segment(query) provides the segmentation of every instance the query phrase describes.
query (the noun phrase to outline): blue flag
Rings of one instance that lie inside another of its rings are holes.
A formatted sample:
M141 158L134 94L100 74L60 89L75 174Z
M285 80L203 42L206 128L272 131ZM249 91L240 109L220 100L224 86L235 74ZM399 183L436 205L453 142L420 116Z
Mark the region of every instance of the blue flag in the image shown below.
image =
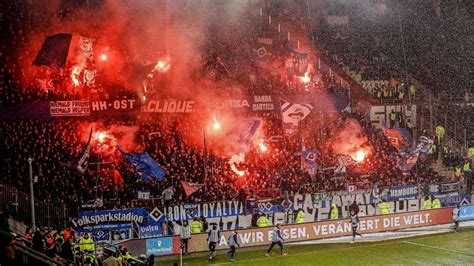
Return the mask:
M122 154L128 163L136 167L142 179L146 184L153 180L162 181L166 173L165 170L160 167L151 157L147 152L137 153L127 153L122 150L118 145L117 148Z
M316 159L318 152L314 149L310 149L312 150L303 150L302 153L302 157L303 169L305 169L312 178L314 178L316 174L317 170L317 166Z
M57 68L62 67L65 65L68 54L69 49L72 36L71 34L60 33L55 35L49 36L46 38L32 65L40 66L43 65L53 68Z
M257 119L254 119L252 123L248 133L244 135L242 134L240 134L239 139L239 141L246 144L247 145L249 145L253 137L261 124L261 120Z
M290 42L287 43L287 48L288 48L292 56L292 64L287 65L289 72L297 76L304 76L308 69L309 63L308 65L309 56L310 52L299 52L293 49Z

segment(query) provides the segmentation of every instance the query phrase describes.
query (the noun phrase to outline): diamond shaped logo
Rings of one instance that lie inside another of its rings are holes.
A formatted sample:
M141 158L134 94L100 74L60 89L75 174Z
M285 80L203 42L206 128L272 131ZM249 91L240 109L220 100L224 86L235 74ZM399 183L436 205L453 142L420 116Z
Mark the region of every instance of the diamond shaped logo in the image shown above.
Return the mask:
M162 210L161 212L156 206L149 214L150 217L156 222L158 222L163 216Z

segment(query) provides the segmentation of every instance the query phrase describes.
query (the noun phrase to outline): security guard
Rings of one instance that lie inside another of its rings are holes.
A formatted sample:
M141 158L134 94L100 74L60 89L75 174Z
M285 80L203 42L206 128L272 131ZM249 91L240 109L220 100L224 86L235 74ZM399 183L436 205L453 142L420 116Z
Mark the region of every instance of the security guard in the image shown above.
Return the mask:
M296 220L295 218L295 223L304 223L305 215L304 216L304 212L301 208L297 211Z
M468 150L468 157L474 157L474 147L470 147Z
M193 234L200 233L202 232L203 228L202 223L197 219L199 218L195 217L192 222L191 225L190 229Z
M429 147L428 153L430 156L434 156L434 159L437 159L438 155L437 157L438 154L437 147L435 143L433 143L430 148Z
M86 249L82 257L82 265L95 265L95 257L93 251L87 250Z
M443 138L445 133L445 130L443 126L442 125L438 125L435 130L435 133L438 139L438 143L439 141L440 143Z
M462 168L460 166L456 166L455 169L455 177L460 178L462 173Z
M412 83L409 87L409 92L411 100L413 101L415 100L416 88Z
M386 214L390 214L391 212L389 204L387 203L385 199L383 199L379 206L379 210L380 214L384 215Z
M428 210L432 208L432 204L431 200L429 196L426 196L423 203L423 210Z
M395 128L395 123L397 120L397 115L394 109L393 108L389 115L390 124L390 128Z
M434 209L440 208L442 207L441 205L441 201L437 198L436 197L432 200L432 204L431 208Z
M93 239L89 237L89 236L86 232L82 238L81 238L79 242L80 249L83 253L86 250L93 252L95 251L95 247Z
M330 214L331 220L334 220L339 219L339 211L337 206L336 203L333 203L331 207L331 211Z
M470 164L471 163L467 160L466 159L463 165L463 172L467 172L471 170Z
M266 216L264 215L266 214L262 214L257 220L257 227L266 227L270 225L270 224Z

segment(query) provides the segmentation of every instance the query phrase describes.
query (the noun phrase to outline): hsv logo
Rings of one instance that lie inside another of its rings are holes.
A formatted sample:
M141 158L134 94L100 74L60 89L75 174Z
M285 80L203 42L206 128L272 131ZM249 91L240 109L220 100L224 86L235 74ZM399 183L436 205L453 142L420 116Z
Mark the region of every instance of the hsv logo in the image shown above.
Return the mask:
M161 218L163 215L163 213L156 207L149 213L151 214L149 214L152 219L156 222L158 222Z

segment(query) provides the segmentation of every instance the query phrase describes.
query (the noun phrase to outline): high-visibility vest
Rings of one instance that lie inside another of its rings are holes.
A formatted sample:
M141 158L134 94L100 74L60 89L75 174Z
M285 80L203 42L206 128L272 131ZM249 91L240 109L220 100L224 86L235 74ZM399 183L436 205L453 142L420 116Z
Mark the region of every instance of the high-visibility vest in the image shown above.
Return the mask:
M429 199L427 200L425 200L423 204L423 210L427 210L431 209L432 205L431 200Z
M438 125L435 130L436 135L438 138L442 138L444 136L445 130L443 126L439 125Z
M203 228L202 229L202 225L201 222L197 221L192 221L190 228L192 233L201 233Z
M432 144L432 145L429 150L428 153L428 154L432 154L436 153L436 148L437 148L435 144Z
M92 238L89 237L88 239L84 238L80 238L82 239L79 241L80 250L82 251L86 250L93 251L95 250L94 242Z
M432 203L432 209L441 208L441 201L437 198L435 198Z
M468 156L470 157L474 157L474 147L470 147L468 150Z
M297 212L297 214L295 222L298 223L304 223L304 217L305 219L304 213L305 212L301 210Z
M379 206L380 215L381 214L389 214L391 213L389 204L386 202L382 202Z
M410 85L409 89L410 93L410 94L414 95L416 93L416 89L414 85Z
M257 221L257 227L264 227L269 226L269 222L267 218L265 217L267 216L262 216L258 218Z
M457 177L461 176L462 171L461 168L462 167L455 167L455 176Z
M404 98L404 94L405 93L401 92L399 94L399 99L403 99Z
M338 219L339 217L339 211L336 205L332 205L331 215L331 219Z
M390 113L390 119L391 121L395 121L396 119L396 113Z
M463 168L464 173L465 171L469 171L470 169L470 164L471 163L468 162L464 163Z

